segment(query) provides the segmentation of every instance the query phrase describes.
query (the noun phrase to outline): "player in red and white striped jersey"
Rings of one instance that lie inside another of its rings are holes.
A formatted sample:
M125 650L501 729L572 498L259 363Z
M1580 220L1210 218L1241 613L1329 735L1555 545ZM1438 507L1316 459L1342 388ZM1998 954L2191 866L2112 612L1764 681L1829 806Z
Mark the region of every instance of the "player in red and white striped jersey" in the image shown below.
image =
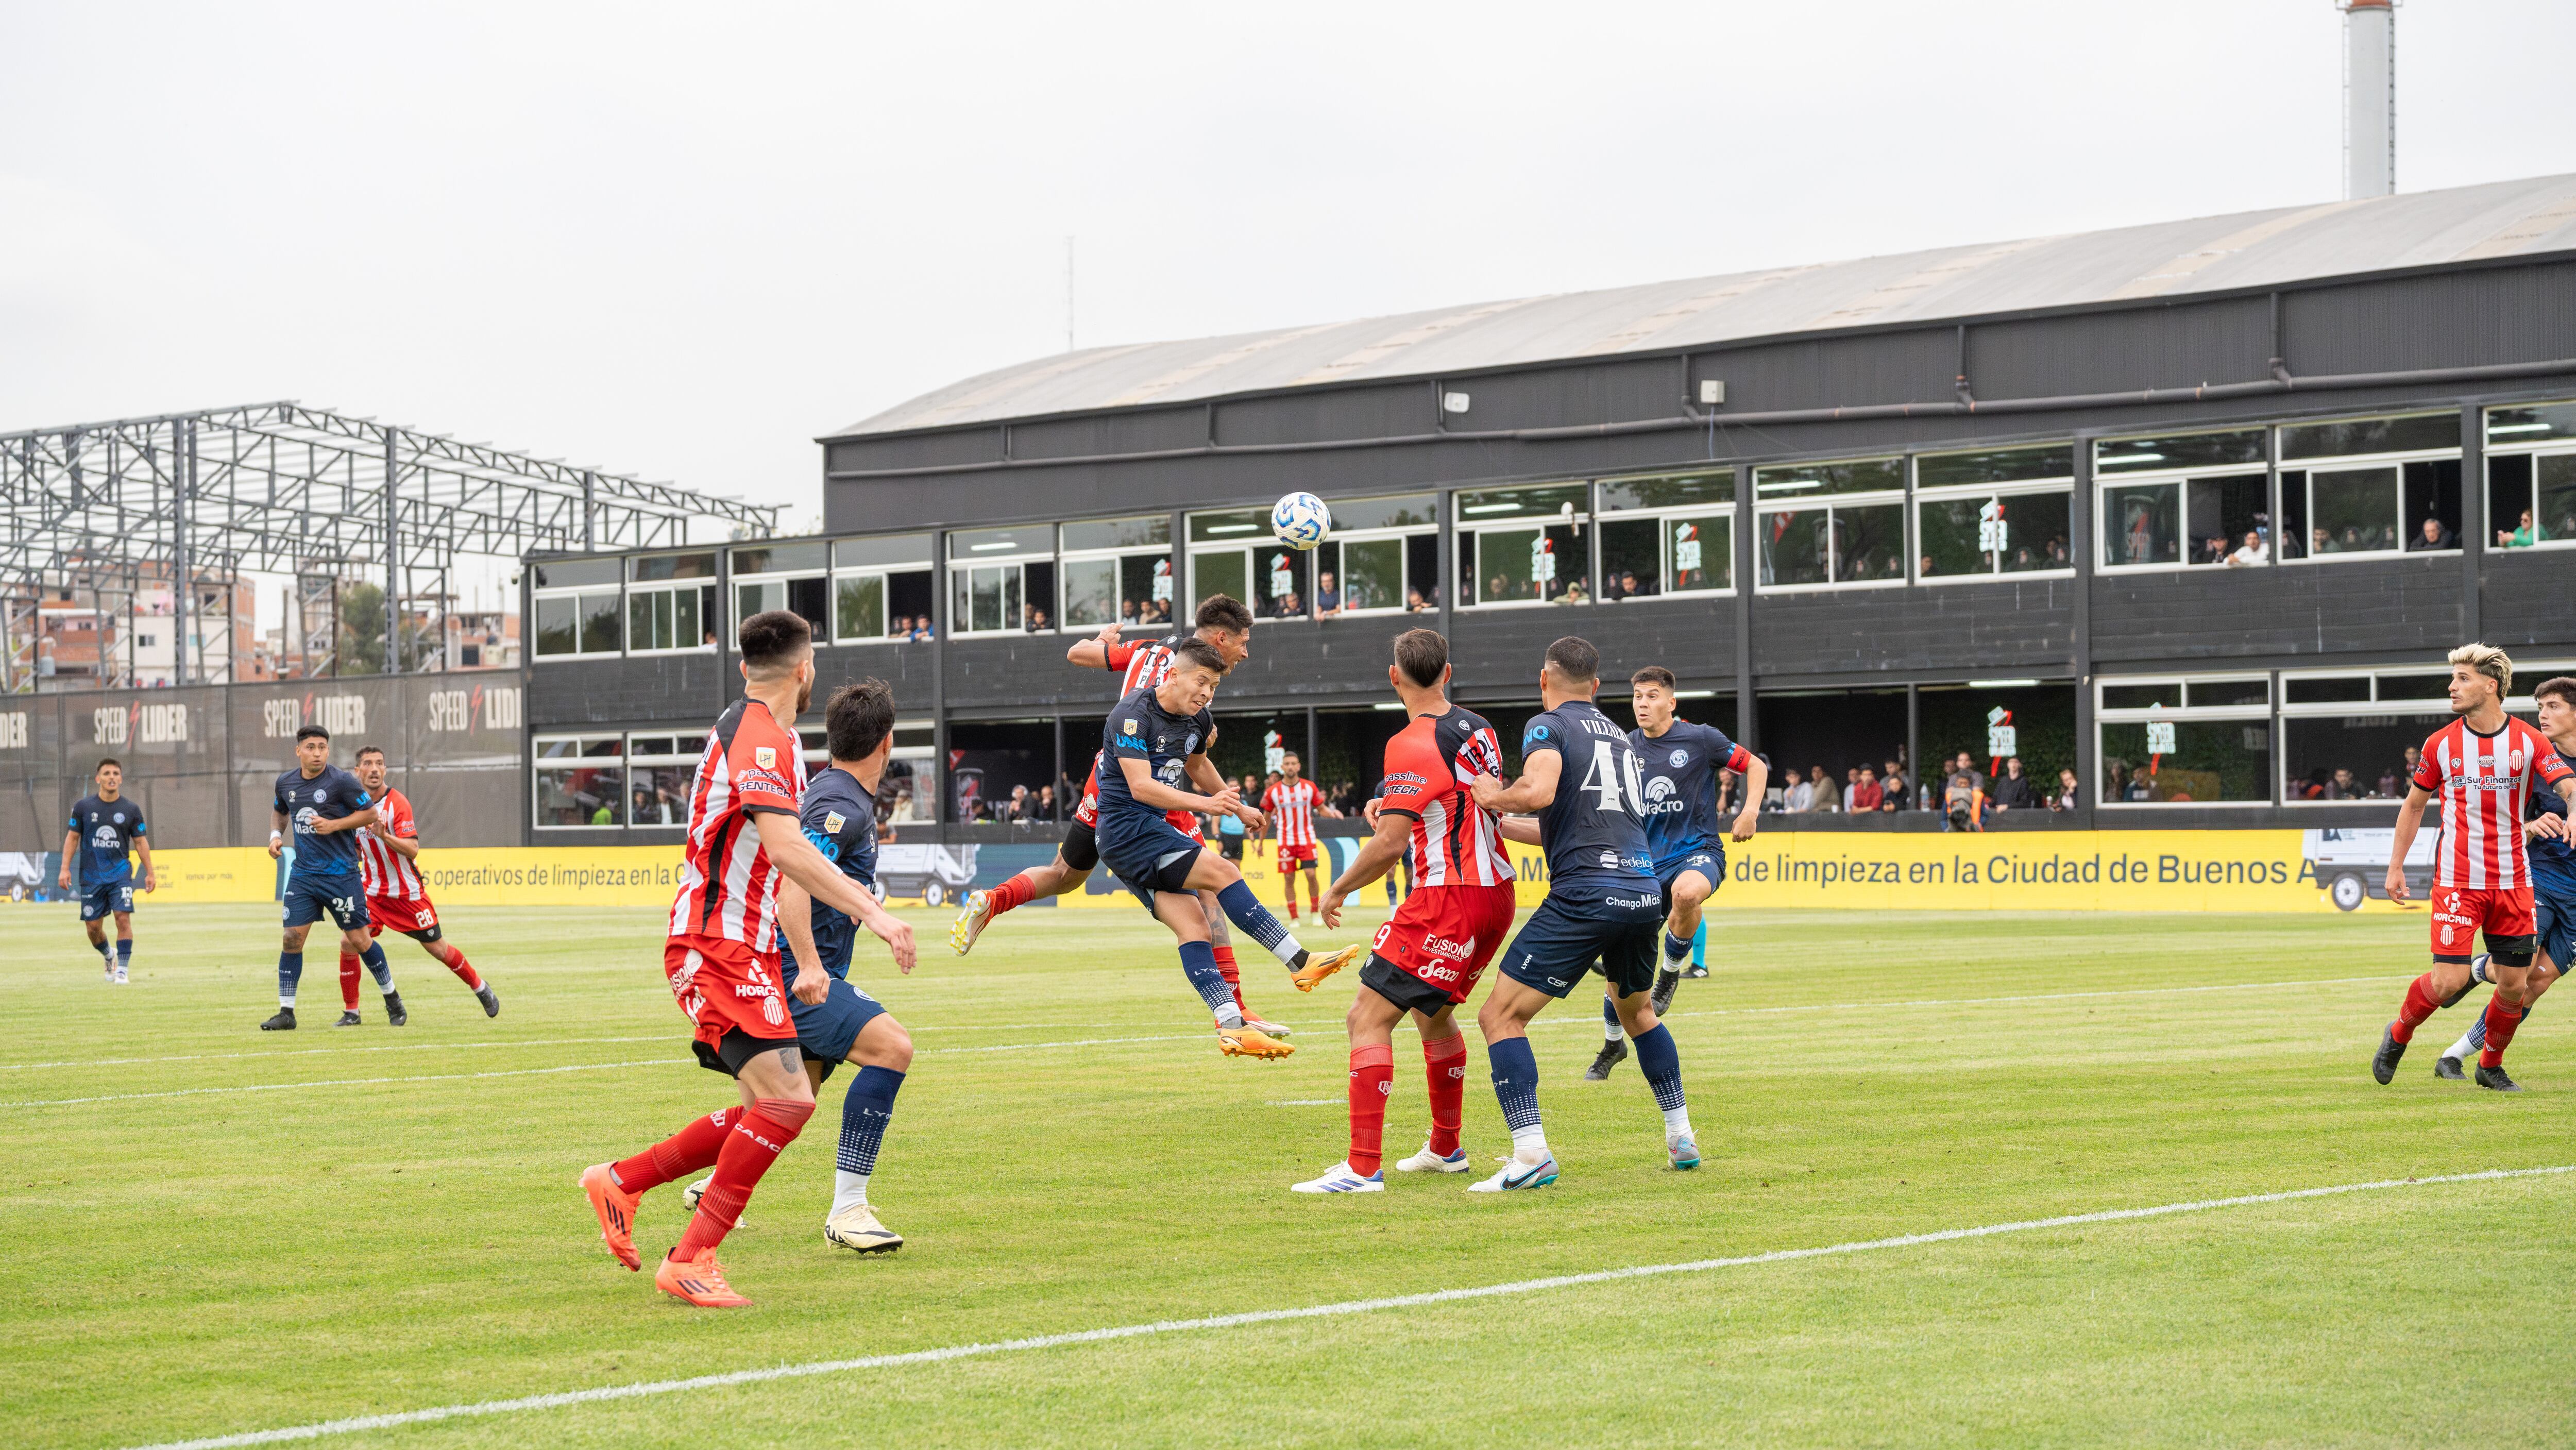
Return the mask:
M1313 824L1319 794L1313 782L1302 778L1302 761L1295 752L1282 755L1281 778L1266 789L1259 806L1268 817L1275 846L1275 865L1281 877L1290 922L1298 921L1296 873L1302 867L1309 901L1320 909L1316 870L1318 845Z
M745 620L738 633L746 697L727 708L712 730L692 783L682 882L674 901L665 953L666 981L694 1028L693 1046L702 1064L735 1077L742 1103L695 1120L672 1137L628 1158L594 1165L580 1177L611 1252L631 1271L642 1264L631 1235L642 1194L653 1187L715 1169L678 1246L657 1265L656 1288L699 1307L738 1307L750 1303L727 1285L715 1252L762 1175L812 1115L815 1099L783 990L812 1005L826 999L831 978L817 960L802 963L794 984L782 984L776 906L782 877L886 939L899 966L909 972L915 959L910 928L885 912L803 834L799 807L804 774L794 720L809 703L815 675L810 626L791 611L767 611Z
M2373 1061L2373 1076L2388 1084L2418 1024L2471 989L2473 937L2484 934L2495 990L2486 1010L2486 1039L2475 1081L2482 1087L2516 1092L2500 1060L2522 1018L2536 942L2532 880L2522 826L2526 802L2536 786L2550 787L2576 805L2576 776L2538 730L2505 714L2513 664L2503 650L2474 643L2451 652L2450 703L2457 718L2428 739L2396 826L2386 884L2390 900L2403 903L2409 895L2403 867L2426 807L2438 794L2443 810L2431 915L2433 969L2412 983Z
M1447 641L1434 631L1416 628L1395 639L1389 678L1410 719L1385 749L1383 794L1368 807L1374 833L1317 904L1324 925L1336 927L1347 898L1408 858L1416 887L1377 934L1346 1021L1351 1051L1348 1084L1350 1144L1345 1160L1292 1190L1304 1193L1381 1192L1384 1118L1391 1089L1393 1029L1410 1013L1422 1042L1432 1126L1423 1150L1395 1164L1399 1171L1466 1172L1470 1159L1459 1140L1468 1050L1454 1016L1508 935L1515 910L1515 873L1503 849L1498 817L1475 804L1469 785L1480 774L1501 774L1503 760L1493 727L1479 715L1446 700L1450 674Z
M447 940L416 863L420 848L416 820L406 796L388 784L387 758L381 747L369 745L357 752L355 774L377 803L377 821L357 834L360 870L368 908L371 935L379 938L386 929L410 937L473 991L489 1018L499 1014L498 996L453 942ZM360 978L360 957L344 948L339 962L344 1011L336 1026L361 1025L357 1007ZM392 991L389 968L381 990Z

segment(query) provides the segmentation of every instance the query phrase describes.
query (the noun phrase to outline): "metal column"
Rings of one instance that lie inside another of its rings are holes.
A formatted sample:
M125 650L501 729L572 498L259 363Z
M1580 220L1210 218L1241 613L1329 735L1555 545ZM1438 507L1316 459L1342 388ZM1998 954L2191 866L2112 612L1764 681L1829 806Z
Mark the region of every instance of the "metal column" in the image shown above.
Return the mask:
M1737 670L1736 688L1738 711L1736 738L1750 751L1761 753L1761 741L1756 701L1753 650L1752 609L1754 581L1752 470L1746 465L1734 468L1736 496L1734 554L1735 595L1734 639Z
M1923 773L1920 737L1919 685L1908 682L1905 691L1907 753L1905 797L1900 806L1901 810L1917 810L1922 800L1921 790Z
M2094 826L2094 808L2103 785L2096 719L2090 632L2091 590L2101 545L2094 522L2094 439L2080 432L2074 440L2074 465L2069 530L2075 568L2072 606L2071 661L2075 682L2075 708L2078 788L2075 824L2088 830ZM2276 548L2279 521L2275 519Z
M2482 609L2481 586L2486 537L2493 526L2487 516L2488 495L2483 458L2485 434L2483 406L2472 404L2461 409L2461 490L2459 539L2463 572L2459 636L2465 641L2478 641L2482 634Z
M385 582L384 614L385 628L383 674L401 674L399 647L400 577L400 545L396 483L397 479L397 430L389 427L384 430L383 510Z

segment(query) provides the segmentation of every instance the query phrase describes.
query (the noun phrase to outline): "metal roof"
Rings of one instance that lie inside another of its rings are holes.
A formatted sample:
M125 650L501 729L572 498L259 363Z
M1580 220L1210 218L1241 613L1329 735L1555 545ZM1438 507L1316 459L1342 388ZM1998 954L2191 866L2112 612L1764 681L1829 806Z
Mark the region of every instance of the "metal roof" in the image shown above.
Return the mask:
M1499 367L1681 349L1768 337L2230 291L2448 263L2576 249L2576 173L2374 198L1497 302L1231 336L1088 349L1036 359L950 384L851 425L835 437L899 432L1355 381L1451 375Z

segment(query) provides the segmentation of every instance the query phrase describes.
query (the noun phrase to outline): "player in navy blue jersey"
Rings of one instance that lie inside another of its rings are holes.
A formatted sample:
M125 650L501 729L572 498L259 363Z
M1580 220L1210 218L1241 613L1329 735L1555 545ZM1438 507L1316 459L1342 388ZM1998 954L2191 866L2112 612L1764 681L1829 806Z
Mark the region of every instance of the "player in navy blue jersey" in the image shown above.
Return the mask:
M1640 811L1666 913L1662 963L1650 999L1657 1016L1664 1014L1704 928L1701 906L1725 880L1724 837L1730 833L1719 817L1717 775L1721 768L1746 776L1749 801L1758 801L1767 782L1767 766L1714 727L1678 720L1676 677L1662 666L1650 666L1632 675L1632 708L1639 727L1628 736L1641 757L1644 787ZM1584 1078L1605 1081L1613 1067L1628 1056L1627 1041L1614 1004L1605 992L1603 1046ZM1730 831L1736 842L1749 841L1756 829L1756 812L1748 808L1735 817Z
M807 781L798 812L803 834L842 874L866 890L859 919L815 899L791 879L782 884L776 910L787 947L781 964L806 1072L817 1091L843 1061L858 1069L845 1100L836 1163L834 1199L823 1228L826 1242L860 1253L894 1252L904 1240L875 1219L868 1197L869 1184L897 1096L912 1062L913 1045L907 1031L871 994L847 981L859 925L891 944L911 942L911 928L878 905L875 795L890 757L895 708L890 685L872 678L840 687L825 706L828 765ZM684 1189L684 1203L694 1211L708 1179ZM911 970L898 952L899 970Z
M1549 645L1539 679L1543 710L1523 727L1521 778L1507 785L1496 776L1478 775L1472 786L1478 806L1505 813L1504 835L1544 848L1550 873L1549 895L1503 952L1499 978L1479 1014L1495 1088L1514 1146L1513 1159L1473 1190L1491 1192L1542 1187L1557 1180L1558 1167L1547 1145L1537 1103L1537 1070L1525 1031L1535 1015L1576 987L1596 958L1663 1114L1669 1162L1678 1170L1700 1163L1682 1091L1677 1049L1650 1002L1664 909L1641 811L1646 801L1643 762L1632 740L1594 706L1600 657L1588 640L1568 636Z
M111 984L127 984L133 948L133 893L138 883L147 894L155 888L150 844L140 804L121 797L122 769L119 760L102 758L94 772L95 792L81 799L72 809L61 854L60 885L65 892L79 891L80 917L91 945L102 957L104 979ZM112 946L106 935L105 918L113 915L116 935ZM129 856L140 852L139 877Z
M2526 1020L2539 998L2565 974L2576 957L2576 822L2571 822L2568 803L2554 792L2535 790L2525 806L2524 833L2533 889L2535 933L2539 955L2524 995L2523 1012ZM2576 770L2576 677L2562 676L2543 681L2534 690L2539 729L2565 764ZM2501 1074L2501 1050L2491 1065L2483 1059L2488 1027L2483 1013L2473 1018L2469 1030L2436 1061L2435 1076L2455 1081L2467 1077L2463 1062L2473 1054L2481 1054L2481 1065L2495 1068L2490 1080ZM2493 982L2486 953L2472 959L2472 980Z
M373 939L359 864L357 831L378 819L372 798L354 774L330 764L330 736L322 726L306 725L294 737L298 765L276 778L269 854L276 859L292 850L282 894L284 928L278 966L279 1011L261 1024L263 1030L294 1030L297 988L303 968L303 946L310 927L327 915L343 932L342 951L359 956L378 983L391 1025L404 1026L407 1018L382 949Z
M1185 974L1216 1018L1220 1049L1226 1056L1287 1057L1294 1049L1249 1024L1217 965L1200 891L1213 891L1225 918L1277 955L1303 991L1360 957L1360 946L1311 954L1257 900L1235 866L1166 819L1168 812L1233 813L1255 831L1264 823L1261 813L1243 804L1238 789L1222 780L1204 752L1215 726L1207 707L1228 664L1222 654L1205 640L1180 641L1160 685L1136 690L1121 700L1105 724L1096 837L1100 859L1176 935Z

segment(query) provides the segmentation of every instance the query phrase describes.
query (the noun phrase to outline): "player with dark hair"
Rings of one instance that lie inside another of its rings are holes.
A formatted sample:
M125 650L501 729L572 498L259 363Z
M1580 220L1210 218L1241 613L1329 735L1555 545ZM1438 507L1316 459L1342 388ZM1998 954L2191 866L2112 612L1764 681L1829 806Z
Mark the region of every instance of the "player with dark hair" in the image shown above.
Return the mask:
M373 798L354 774L330 765L330 736L324 727L307 724L295 733L296 767L280 774L274 786L272 831L268 849L272 859L286 854L290 825L294 844L282 895L284 927L278 969L280 1011L261 1024L263 1030L294 1030L297 993L303 966L303 946L310 927L327 914L342 931L342 949L359 957L379 983L390 1025L402 1026L408 1020L383 952L370 935L364 885L358 865L357 834L379 818Z
M2427 739L2397 820L2386 881L2387 896L2402 905L2409 895L2404 865L2426 808L2438 791L2443 808L2431 905L2432 969L2412 983L2371 1064L2375 1081L2388 1084L2416 1028L2436 1010L2459 1000L2472 987L2472 938L2483 933L2495 991L2485 1011L2486 1034L2475 1079L2480 1086L2502 1091L2519 1091L2502 1069L2502 1055L2522 1020L2536 943L2533 882L2523 823L2528 799L2537 786L2551 786L2564 801L2576 802L2576 772L2537 730L2505 713L2513 663L2502 649L2475 643L2451 651L2449 696L2455 719Z
M1218 968L1201 893L1214 893L1220 911L1283 961L1303 991L1358 957L1358 946L1312 955L1257 900L1235 866L1172 823L1173 813L1230 812L1242 808L1237 788L1221 779L1203 751L1214 726L1207 707L1228 664L1216 646L1194 639L1179 643L1160 686L1135 691L1120 702L1104 728L1097 839L1102 861L1177 938L1185 973L1216 1019L1221 1051L1228 1056L1284 1057L1294 1050L1248 1022Z
M1703 903L1723 884L1726 871L1723 838L1728 832L1718 823L1717 772L1722 768L1744 774L1748 781L1747 806L1732 821L1731 836L1739 843L1751 839L1758 824L1755 809L1767 782L1767 765L1714 728L1677 719L1677 680L1669 669L1651 665L1632 674L1632 708L1639 727L1629 734L1642 762L1644 789L1639 808L1667 913L1661 965L1650 999L1656 1015L1665 1013L1697 942L1704 940ZM1620 1017L1605 991L1605 1042L1584 1077L1594 1082L1608 1079L1611 1069L1629 1055Z
M416 941L427 953L471 989L489 1018L499 1015L498 996L445 934L416 863L420 849L417 824L408 798L390 786L386 753L380 746L362 746L355 757L355 774L377 802L378 821L357 836L362 882L365 890L371 937L378 938L388 928ZM344 948L338 962L344 1011L336 1026L362 1025L357 1009L361 959Z
M101 955L106 983L128 984L133 947L133 892L138 883L147 894L155 888L150 845L140 804L122 798L122 763L111 757L101 759L94 771L95 790L72 807L61 854L60 883L63 891L74 892L77 873L81 920L91 946ZM112 914L116 933L112 946L107 938L104 919ZM140 853L140 873L136 871L129 853Z
M1303 869L1309 901L1320 909L1316 864L1318 846L1313 823L1319 795L1314 782L1303 778L1301 757L1294 751L1283 752L1280 779L1267 786L1260 803L1274 840L1274 861L1282 881L1289 922L1293 925L1298 919L1296 871Z
M1676 1047L1650 1002L1664 913L1651 850L1638 811L1644 800L1642 760L1631 738L1595 708L1599 654L1587 640L1566 636L1548 647L1539 680L1543 710L1523 728L1523 776L1507 785L1496 775L1478 775L1471 786L1477 804L1489 811L1539 814L1502 822L1506 837L1543 846L1549 860L1550 893L1505 950L1498 981L1479 1014L1495 1087L1514 1145L1513 1159L1475 1191L1507 1191L1554 1183L1559 1171L1546 1142L1537 1103L1537 1071L1525 1030L1541 1009L1574 989L1596 957L1663 1116L1668 1159L1674 1169L1694 1169L1700 1161L1687 1113Z
M1080 667L1123 671L1119 698L1160 685L1180 644L1193 638L1216 648L1228 670L1248 656L1254 616L1245 604L1222 593L1200 602L1190 629L1144 645L1121 643L1119 622L1113 620L1093 636L1068 648L1067 660ZM996 887L967 895L949 932L953 951L966 955L994 918L1032 900L1081 890L1100 859L1096 838L1101 759L1096 754L1080 800L1055 860L1021 871ZM1223 913L1211 895L1201 899L1211 932L1211 948L1238 1010L1264 1034L1285 1038L1289 1029L1253 1016L1241 995L1238 968ZM1197 818L1176 810L1168 818L1184 835L1199 835ZM1248 805L1232 814L1256 831L1265 823L1258 812Z
M795 719L809 704L815 673L810 627L802 617L784 610L753 614L738 631L745 697L728 707L712 728L693 778L682 878L669 919L664 971L676 1001L694 1025L693 1047L702 1064L735 1077L742 1103L694 1120L673 1137L622 1160L595 1164L580 1176L610 1251L631 1271L642 1265L631 1234L642 1194L713 1166L714 1173L677 1245L657 1266L655 1287L696 1307L740 1307L750 1303L728 1285L715 1253L767 1168L798 1135L815 1108L814 1089L781 983L776 910L782 882L791 881L818 901L862 920L889 943L898 966L908 970L915 957L909 927L882 912L866 889L833 866L804 834L799 816L804 774Z
M2526 1023L2540 996L2565 974L2576 954L2576 828L2571 828L2569 804L2557 793L2533 791L2526 803L2522 830L2529 861L2533 899L2536 955L2523 997L2523 1019ZM2576 677L2558 676L2534 688L2540 730L2563 764L2576 771ZM2463 1062L2488 1044L2488 1020L2483 1013L2473 1018L2468 1031L2436 1062L2435 1076L2454 1080L2464 1078ZM2481 954L2471 962L2472 979L2493 982L2491 955Z
M1422 1042L1432 1127L1422 1150L1396 1163L1398 1171L1466 1172L1470 1158L1459 1142L1467 1051L1454 1017L1509 932L1515 907L1515 872L1501 845L1498 817L1474 804L1466 782L1501 771L1500 743L1487 720L1445 698L1451 676L1446 640L1434 631L1416 628L1396 637L1389 678L1409 721L1385 748L1383 794L1366 809L1375 832L1317 903L1319 919L1336 928L1347 897L1409 858L1417 887L1376 934L1346 1021L1350 1047L1348 1090L1350 1145L1345 1159L1292 1189L1301 1193L1381 1192L1384 1119L1392 1085L1393 1031L1409 1014Z
M781 961L789 975L792 1012L807 1075L817 1091L843 1061L858 1069L845 1100L837 1154L834 1199L823 1228L826 1242L863 1254L899 1250L904 1240L876 1220L868 1200L868 1185L914 1050L907 1031L872 995L847 981L856 937L852 915L817 901L791 879L779 891L778 919L789 949ZM810 779L802 795L801 822L805 837L873 902L877 902L875 794L890 757L896 705L889 684L872 678L840 687L825 706L828 764ZM892 921L880 904L862 920L880 937L888 936ZM683 1191L684 1204L694 1208L711 1182L705 1179Z

